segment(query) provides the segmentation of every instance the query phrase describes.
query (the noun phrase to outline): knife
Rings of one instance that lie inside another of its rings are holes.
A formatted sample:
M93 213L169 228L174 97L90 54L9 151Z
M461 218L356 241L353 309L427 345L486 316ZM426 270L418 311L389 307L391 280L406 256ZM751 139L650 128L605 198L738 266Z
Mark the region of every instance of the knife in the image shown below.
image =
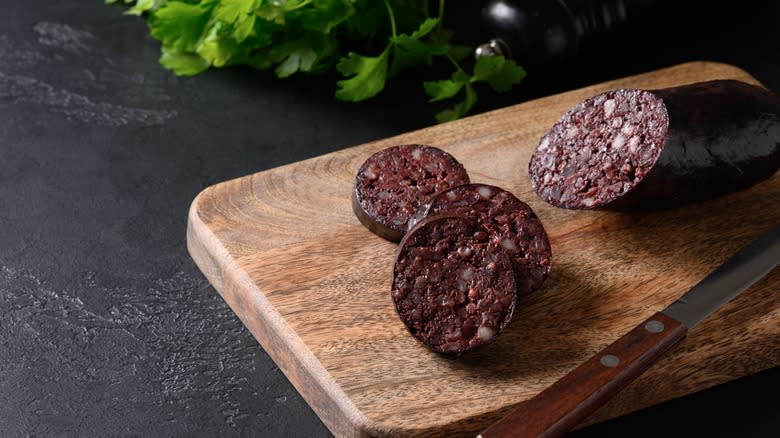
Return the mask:
M554 437L561 436L574 427L640 375L663 356L666 351L686 337L689 329L693 327L774 269L780 261L780 224L775 226L738 252L664 310L656 313L542 392L522 404L518 408L483 431L477 438L524 437Z

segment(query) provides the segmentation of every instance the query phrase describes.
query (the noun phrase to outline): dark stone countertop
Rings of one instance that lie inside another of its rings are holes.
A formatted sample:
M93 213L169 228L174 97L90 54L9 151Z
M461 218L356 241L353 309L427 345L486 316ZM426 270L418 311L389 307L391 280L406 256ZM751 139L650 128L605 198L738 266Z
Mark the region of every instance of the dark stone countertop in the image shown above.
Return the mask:
M5 0L0 18L0 436L329 436L328 431L195 267L185 249L186 212L198 191L214 183L432 124L431 112L417 82L400 80L378 99L358 106L334 101L332 78L295 78L284 81L247 69L211 71L193 78L178 78L158 65L159 47L140 18L123 15L123 8L96 1ZM510 96L481 97L478 112L593 83L693 60L725 61L744 68L776 92L780 91L780 40L776 34L777 2L746 1L704 15L697 11L709 3L694 1L688 10L667 15L668 21L638 27L631 35L608 44L559 77L530 79ZM780 369L777 368L580 431L575 436L612 436L703 435L780 436Z

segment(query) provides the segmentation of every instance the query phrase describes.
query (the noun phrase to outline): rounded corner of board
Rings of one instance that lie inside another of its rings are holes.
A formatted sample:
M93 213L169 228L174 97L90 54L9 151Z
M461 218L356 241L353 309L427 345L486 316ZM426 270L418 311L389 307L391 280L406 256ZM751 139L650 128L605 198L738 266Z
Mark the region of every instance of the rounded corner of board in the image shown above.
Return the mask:
M193 199L190 204L188 214L191 219L197 212L201 210L204 200L208 195L213 190L214 186L208 186L200 191Z

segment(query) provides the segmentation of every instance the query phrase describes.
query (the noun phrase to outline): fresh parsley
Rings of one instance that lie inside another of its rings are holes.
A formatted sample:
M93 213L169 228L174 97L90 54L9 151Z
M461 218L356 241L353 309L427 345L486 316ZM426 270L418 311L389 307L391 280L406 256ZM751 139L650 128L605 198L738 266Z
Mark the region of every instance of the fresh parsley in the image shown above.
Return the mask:
M497 92L506 92L524 79L525 71L512 60L497 56L479 58L473 64L473 73L467 73L461 63L473 48L451 44L452 31L443 26L445 0L438 0L438 7L431 7L428 0L105 0L109 3L121 2L130 6L126 14L146 16L152 37L162 42L160 64L180 75L195 75L211 67L246 65L263 70L273 68L276 75L283 78L299 73L313 74L336 70L345 78L336 83L335 98L355 102L368 99L383 91L388 80L409 69L433 65L437 58L452 65L454 72L449 79L423 82L423 86L431 102L458 99L453 106L436 114L438 122L453 120L468 114L477 101L476 84L485 83Z

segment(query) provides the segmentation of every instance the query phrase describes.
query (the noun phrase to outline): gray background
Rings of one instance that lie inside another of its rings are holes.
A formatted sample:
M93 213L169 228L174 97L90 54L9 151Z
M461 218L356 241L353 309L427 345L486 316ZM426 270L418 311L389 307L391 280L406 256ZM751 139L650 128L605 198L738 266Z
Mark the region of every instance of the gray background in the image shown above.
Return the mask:
M141 19L123 15L123 8L96 1L4 0L0 20L0 436L329 436L328 431L195 267L185 248L186 213L193 196L210 184L432 124L432 114L416 78L397 81L379 99L357 106L333 100L333 77L277 80L268 74L240 68L208 72L192 79L177 78L158 65L159 48ZM569 70L529 80L509 96L481 96L478 112L605 80L697 59L726 61L746 69L774 91L780 91L780 44L775 23L780 13L775 2L745 1L709 12L707 2L692 2L686 10L668 6L664 21L638 25L630 36L607 42ZM780 436L780 369L775 369L577 432L578 436L655 436L674 422L673 435Z

